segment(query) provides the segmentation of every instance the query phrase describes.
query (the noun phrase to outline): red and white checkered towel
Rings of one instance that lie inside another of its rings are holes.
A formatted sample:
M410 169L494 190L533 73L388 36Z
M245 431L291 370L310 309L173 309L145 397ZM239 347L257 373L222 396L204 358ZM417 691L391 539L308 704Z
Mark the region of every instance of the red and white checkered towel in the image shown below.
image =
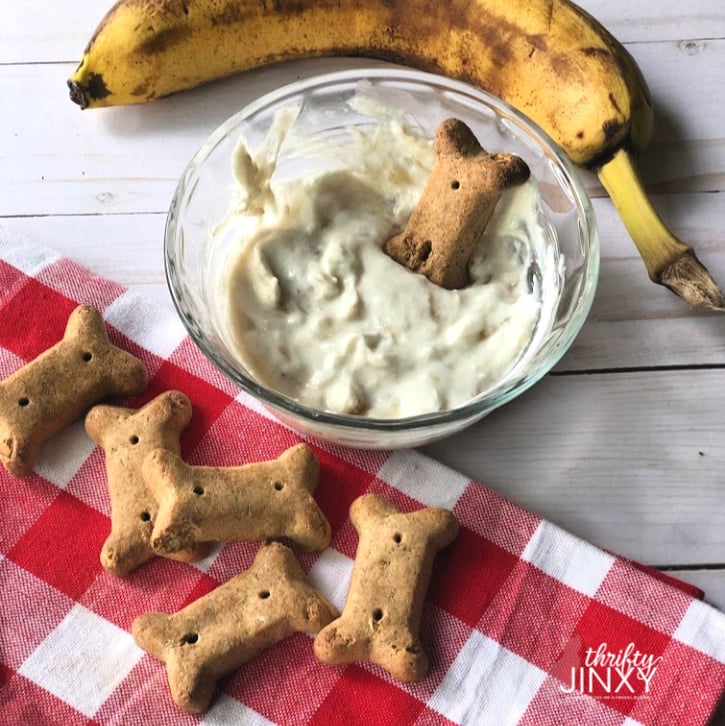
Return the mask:
M725 686L725 616L696 598L696 592L601 551L416 452L361 452L312 443L322 462L322 479L315 496L333 526L332 547L321 553L299 555L312 580L339 608L343 605L358 538L347 516L350 502L365 491L382 494L407 511L431 504L452 509L463 525L455 543L438 555L425 607L421 634L432 661L431 673L421 682L403 686L369 663L331 669L314 658L310 636L296 634L222 680L211 709L198 719L181 713L170 699L164 665L137 648L129 632L134 617L148 610L176 611L249 566L257 547L251 543L227 544L201 563L189 565L156 558L123 580L104 572L98 554L111 525L103 456L77 423L45 446L33 475L18 481L0 467L0 722L10 724L322 724L376 724L573 725L706 724ZM214 370L186 335L172 308L164 309L47 251L12 243L0 235L0 379L60 339L69 314L79 301L93 304L103 312L112 340L143 359L152 377L148 390L130 404L138 406L171 387L185 392L193 402L193 421L182 435L182 455L194 464L234 465L277 455L299 438Z

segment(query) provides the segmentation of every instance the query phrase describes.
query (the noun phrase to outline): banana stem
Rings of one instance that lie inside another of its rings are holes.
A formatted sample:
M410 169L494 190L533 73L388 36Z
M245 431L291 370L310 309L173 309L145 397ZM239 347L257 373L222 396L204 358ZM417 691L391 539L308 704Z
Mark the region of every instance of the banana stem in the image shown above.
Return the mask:
M704 307L718 311L725 311L725 299L722 292L706 268L697 258L692 248L677 238L666 226L652 205L638 175L631 152L621 147L611 160L598 169L598 177L615 205L645 264L650 278L656 283L664 285L690 305Z

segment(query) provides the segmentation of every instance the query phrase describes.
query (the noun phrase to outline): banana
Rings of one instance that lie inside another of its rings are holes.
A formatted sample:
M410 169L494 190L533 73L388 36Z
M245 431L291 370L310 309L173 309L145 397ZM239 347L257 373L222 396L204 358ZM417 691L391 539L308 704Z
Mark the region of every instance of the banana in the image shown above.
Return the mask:
M84 108L147 102L230 74L286 60L325 55L357 55L387 60L469 82L503 99L538 123L577 165L596 171L612 198L645 261L651 279L668 286L689 303L722 309L722 294L689 248L668 232L653 210L647 217L651 227L638 221L633 200L644 200L651 209L631 160L651 139L653 113L646 84L633 58L594 18L568 0L294 0L119 0L103 19L84 52L80 65L68 81L71 99ZM700 276L711 280L711 287L679 285L680 275L671 275L669 268L685 255Z

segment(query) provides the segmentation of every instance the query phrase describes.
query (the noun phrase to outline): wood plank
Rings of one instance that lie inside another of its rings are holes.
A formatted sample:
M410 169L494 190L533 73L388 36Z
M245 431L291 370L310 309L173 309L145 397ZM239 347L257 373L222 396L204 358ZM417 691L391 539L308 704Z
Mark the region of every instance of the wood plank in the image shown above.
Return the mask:
M717 39L698 42L638 43L629 46L630 51L640 66L650 89L655 116L654 135L649 149L642 155L640 167L645 184L654 192L701 191L725 190L725 134L715 128L721 125L721 110L720 91L715 92L715 85L721 88L725 72L725 41Z
M717 569L690 569L674 571L666 571L667 574L694 585L704 591L705 594L704 601L725 612L725 568L719 568Z
M71 3L61 3L55 2L43 3L42 12L37 4L20 0L0 0L3 20L3 41L0 45L0 64L18 63L78 62L84 49L101 17L113 3L94 0L75 0Z
M477 480L483 481L515 502L602 547L649 564L719 563L725 559L725 510L722 506L725 464L724 433L721 396L725 386L725 370L549 376L517 400L505 406L455 438L425 447L425 453Z
M40 14L35 4L21 0L4 0L1 4L6 29L4 41L0 48L0 63L78 61L86 44L106 11L112 6L111 2L100 3L96 0L77 0L66 7L55 3L45 4ZM672 0L660 0L656 3L631 0L579 0L578 4L596 17L622 42L712 38L725 36L725 9L719 0L693 0L685 4Z
M688 40L719 38L725 36L725 7L720 0L698 0L684 4L675 0L659 0L655 3L641 0L614 0L610 2L603 0L579 0L578 4L597 17L617 39L626 44L639 41Z
M55 249L65 256L91 269L96 273L143 293L153 304L172 305L165 279L163 249L165 214L149 214L144 215L127 215L49 216L0 220L0 225L10 233L33 244Z

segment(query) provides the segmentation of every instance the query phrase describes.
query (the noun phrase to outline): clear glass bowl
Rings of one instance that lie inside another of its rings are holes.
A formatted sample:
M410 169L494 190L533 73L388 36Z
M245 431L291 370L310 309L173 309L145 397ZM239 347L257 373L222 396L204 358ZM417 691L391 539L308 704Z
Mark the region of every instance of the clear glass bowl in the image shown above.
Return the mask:
M460 82L413 70L380 68L331 73L285 86L255 101L223 123L198 150L181 177L168 214L165 238L166 272L172 299L192 338L208 358L237 385L263 403L278 418L302 434L357 448L403 448L417 446L445 437L467 427L529 388L554 366L574 340L588 314L595 292L599 267L598 235L592 206L574 167L544 132L501 100ZM550 291L532 339L503 377L484 393L455 409L397 419L374 419L315 410L259 384L244 367L228 340L215 298L224 251L211 246L210 233L228 214L233 203L232 154L241 136L252 150L263 142L277 109L295 105L303 107L296 121L307 132L325 137L339 135L342 128L376 124L376 120L350 108L348 101L362 85L387 105L404 110L411 127L431 137L440 121L453 115L468 124L486 149L516 153L527 162L538 184L551 236L552 252L539 261L541 278L555 278L557 283Z

